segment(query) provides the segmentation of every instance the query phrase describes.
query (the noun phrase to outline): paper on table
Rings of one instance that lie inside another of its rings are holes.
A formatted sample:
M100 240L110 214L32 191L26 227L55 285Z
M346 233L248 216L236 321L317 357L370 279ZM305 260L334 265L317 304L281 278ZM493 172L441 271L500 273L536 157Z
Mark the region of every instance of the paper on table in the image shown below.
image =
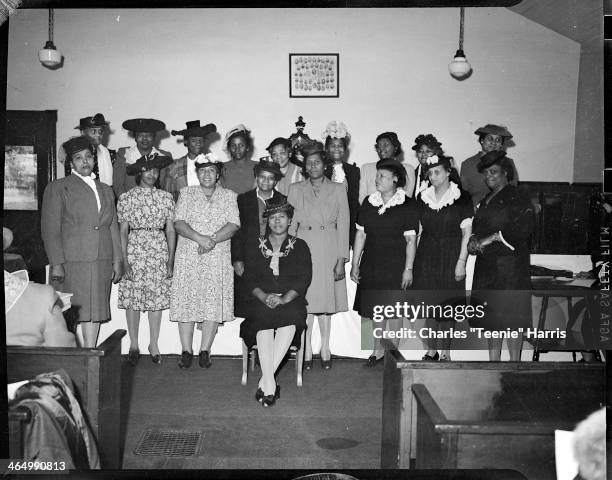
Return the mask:
M573 450L574 432L569 431L555 430L555 456L557 480L573 480L579 472L578 463L575 459Z

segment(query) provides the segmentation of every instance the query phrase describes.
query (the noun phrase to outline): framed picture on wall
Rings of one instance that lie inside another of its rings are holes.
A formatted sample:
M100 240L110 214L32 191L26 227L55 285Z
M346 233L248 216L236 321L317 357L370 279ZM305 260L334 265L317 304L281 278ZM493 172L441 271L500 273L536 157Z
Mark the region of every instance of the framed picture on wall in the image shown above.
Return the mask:
M310 97L317 98L321 98L328 97L335 98L339 97L339 54L320 54L312 53L308 54L296 53L291 53L289 56L289 87L290 98Z
M37 156L34 152L34 146L15 146L5 145L5 152L4 179L4 210L38 210L37 182Z

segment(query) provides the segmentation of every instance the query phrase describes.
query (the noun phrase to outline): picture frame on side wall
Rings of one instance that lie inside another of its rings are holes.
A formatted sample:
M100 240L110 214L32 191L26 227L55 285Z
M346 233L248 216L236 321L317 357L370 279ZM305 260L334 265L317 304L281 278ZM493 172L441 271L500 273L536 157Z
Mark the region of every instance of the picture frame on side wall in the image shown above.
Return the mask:
M339 98L339 53L289 53L289 94L290 98Z

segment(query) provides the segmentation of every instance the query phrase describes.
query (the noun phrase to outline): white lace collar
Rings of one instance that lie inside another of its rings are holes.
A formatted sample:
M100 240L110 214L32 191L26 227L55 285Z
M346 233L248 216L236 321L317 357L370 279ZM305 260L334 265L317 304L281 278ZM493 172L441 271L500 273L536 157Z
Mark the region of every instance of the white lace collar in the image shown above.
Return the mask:
M421 200L425 203L432 209L438 211L446 206L452 205L461 195L461 193L456 183L451 181L447 190L440 199L441 200L436 199L434 186L430 186L421 193Z
M342 163L335 163L334 165L333 163L333 168L332 181L335 183L342 183L346 180L346 175Z
M382 215L388 208L405 203L406 194L404 190L398 188L393 196L384 204L381 193L377 191L369 196L369 203L376 207L380 207L377 214Z

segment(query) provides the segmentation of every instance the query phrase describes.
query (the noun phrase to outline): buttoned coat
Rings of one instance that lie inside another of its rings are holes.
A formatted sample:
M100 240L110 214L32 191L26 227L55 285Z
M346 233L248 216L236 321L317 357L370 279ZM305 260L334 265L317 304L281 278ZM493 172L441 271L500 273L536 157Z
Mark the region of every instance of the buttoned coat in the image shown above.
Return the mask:
M45 249L50 265L64 265L65 279L63 284L53 285L58 290L75 294L70 303L77 308L79 321L103 321L110 318L109 297L113 271L112 267L113 261L121 261L121 249L114 194L111 188L95 179L95 183L101 206L99 211L94 193L88 185L75 174L52 182L45 188L41 216L41 233Z
M346 189L343 184L334 183L324 177L317 195L310 180L292 184L289 189L288 202L295 207L294 217L288 233L305 240L309 247L313 264L311 285L307 293L308 313L319 314L331 314L348 310L348 304L345 278L334 281L334 268L339 257L349 259L349 209Z

